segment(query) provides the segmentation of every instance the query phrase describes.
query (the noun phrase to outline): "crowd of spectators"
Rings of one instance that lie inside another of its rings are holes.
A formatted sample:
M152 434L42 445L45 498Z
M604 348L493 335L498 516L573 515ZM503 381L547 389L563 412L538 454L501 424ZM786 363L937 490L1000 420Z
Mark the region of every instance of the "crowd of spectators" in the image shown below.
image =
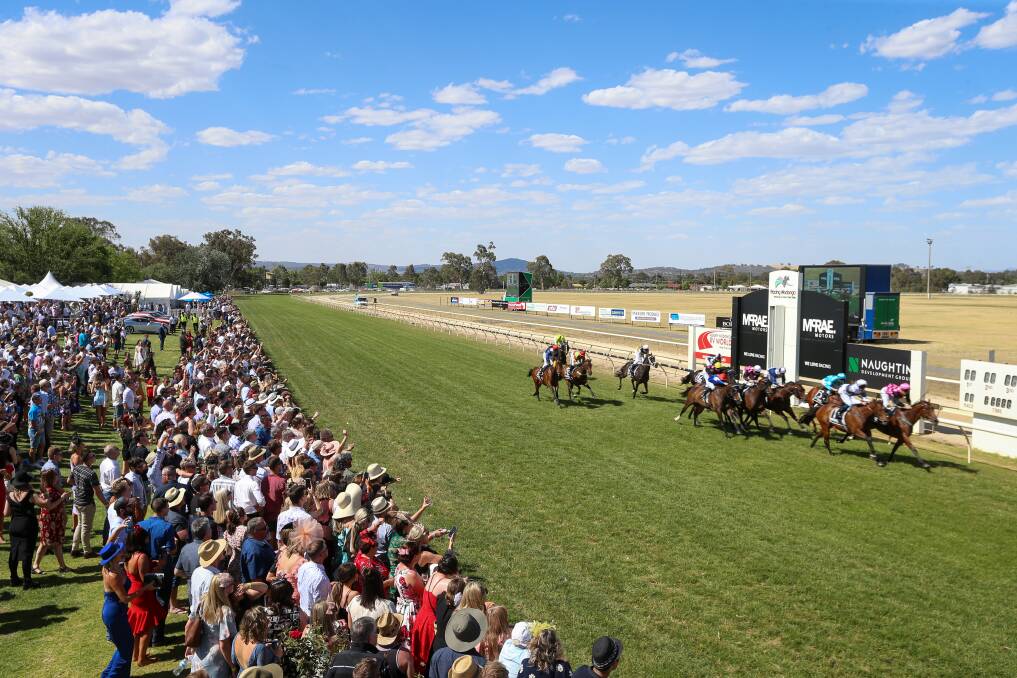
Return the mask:
M299 407L231 299L221 297L183 314L179 361L160 377L151 342L143 337L128 349L122 318L133 309L123 298L107 298L71 307L49 304L2 306L0 465L10 486L0 497L9 519L11 582L26 588L36 587L46 553L53 552L60 572L68 571L62 550L70 505L72 558L99 557L104 589L102 619L115 652L101 676L117 678L153 661L151 647L183 644L177 675L255 678L288 676L450 678L605 678L618 666L622 642L605 635L593 644L590 665L572 670L556 628L527 620L510 624L508 609L489 598L485 585L461 573L454 528L428 529L423 521L431 499L407 511L392 492L400 479L377 463L356 465L348 431L335 433ZM78 413L116 430L120 444L106 444L97 467L94 451L73 436L67 454L52 444L54 427L70 430ZM166 621L173 614L185 619L183 639L166 636ZM97 509L102 523L101 549L94 551ZM19 433L29 441L21 454Z

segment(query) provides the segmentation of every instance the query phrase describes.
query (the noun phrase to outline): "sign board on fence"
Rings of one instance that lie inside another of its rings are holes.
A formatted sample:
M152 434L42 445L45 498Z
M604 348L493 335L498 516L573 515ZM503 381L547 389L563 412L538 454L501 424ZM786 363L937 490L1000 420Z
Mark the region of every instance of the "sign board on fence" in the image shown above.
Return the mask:
M799 348L798 352L799 362L798 376L820 379L827 375L841 372L844 368L844 355L848 332L848 320L846 303L822 293L807 290L801 291Z
M908 350L891 349L860 344L847 344L846 374L849 380L864 379L870 388L877 390L891 383L911 382L912 378L911 372L912 352ZM921 395L916 383L915 395Z
M507 306L508 310L513 311L526 311L528 303L526 302L508 302Z
M526 302L526 310L530 312L546 312L548 304L544 303L532 302Z
M455 305L459 304L459 297L455 296L451 296L450 299L450 304Z
M765 366L766 360L769 322L768 317L768 291L760 290L742 296L732 298L732 317L734 345L734 362L736 367L759 364Z
M587 317L596 317L596 306L578 306L572 305L570 311L572 316Z
M598 308L598 315L600 319L617 320L624 320L626 316L626 310L621 308Z
M732 340L731 330L721 329L710 329L693 326L690 329L690 341L689 346L692 353L690 357L690 363L697 361L704 361L710 357L720 354L725 364L731 364L731 354Z
M478 306L479 304L479 299L474 297L459 297L459 305Z
M508 302L501 300L497 300L493 299L489 301L492 308L503 309L503 310L508 308Z
M639 322L660 323L661 319L661 311L633 310L631 313L631 322Z
M733 324L732 317L728 316L715 316L715 327L723 329L729 329L733 328Z
M674 312L670 312L668 318L668 323L671 325L684 325L688 326L692 325L699 326L706 326L706 318L705 314L682 313Z
M546 311L547 313L568 315L570 312L570 305L554 304L546 304Z

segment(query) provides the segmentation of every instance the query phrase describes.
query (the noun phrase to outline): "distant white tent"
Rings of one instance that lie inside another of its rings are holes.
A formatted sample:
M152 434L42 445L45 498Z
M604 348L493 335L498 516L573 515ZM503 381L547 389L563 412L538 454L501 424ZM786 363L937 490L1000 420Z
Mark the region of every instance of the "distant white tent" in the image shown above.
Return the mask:
M33 294L34 298L39 300L66 301L70 302L81 301L85 298L77 291L73 288L69 287L60 286L37 294Z
M35 297L39 297L44 294L51 292L64 286L55 278L51 272L47 272L46 276L38 283L29 287Z
M211 300L211 296L207 294L192 291L178 298L178 301L185 302L207 302Z
M139 301L142 305L163 305L167 310L180 295L182 290L180 286L156 281L151 282L129 283L110 283L110 286L118 290L120 294L138 295Z
M29 297L25 295L24 291L15 285L13 285L0 289L0 302L28 302L33 303L38 300L33 297Z
M9 287L15 285L12 282L1 279L0 280L0 288L4 288Z
M109 293L97 284L87 284L71 288L83 299L91 299L105 296L109 296Z

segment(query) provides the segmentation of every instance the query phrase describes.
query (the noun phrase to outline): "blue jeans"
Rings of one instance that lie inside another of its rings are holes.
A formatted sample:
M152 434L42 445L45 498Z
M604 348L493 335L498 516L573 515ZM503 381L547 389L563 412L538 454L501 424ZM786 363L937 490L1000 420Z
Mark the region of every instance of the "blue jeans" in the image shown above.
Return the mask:
M102 611L102 619L107 629L109 640L115 645L115 650L109 663L102 673L100 678L129 678L131 670L131 665L134 646L134 640L127 616L127 606L121 603L115 594L107 592L104 596L104 603Z

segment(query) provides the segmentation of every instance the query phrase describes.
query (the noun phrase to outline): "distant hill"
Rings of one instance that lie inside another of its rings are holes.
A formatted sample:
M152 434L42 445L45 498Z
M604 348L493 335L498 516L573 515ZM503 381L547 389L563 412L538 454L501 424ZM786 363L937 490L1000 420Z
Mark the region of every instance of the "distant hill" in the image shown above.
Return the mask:
M495 261L496 270L499 275L512 271L525 271L527 263L525 259L513 258L508 258ZM255 265L271 270L277 266L281 266L289 270L296 270L303 269L309 262L257 260ZM420 272L429 268L440 267L440 264L413 264L415 271ZM368 268L372 271L376 270L383 271L389 269L389 264L373 264L369 263ZM397 270L401 273L405 270L406 266L397 266ZM314 262L309 265L318 266L321 262ZM323 262L333 266L335 262Z

